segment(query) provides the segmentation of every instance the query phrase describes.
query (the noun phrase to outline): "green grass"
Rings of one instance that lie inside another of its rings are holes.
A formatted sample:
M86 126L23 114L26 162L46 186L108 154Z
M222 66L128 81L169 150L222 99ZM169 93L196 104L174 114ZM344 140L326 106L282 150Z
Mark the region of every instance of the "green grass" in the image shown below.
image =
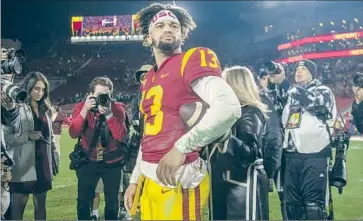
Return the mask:
M47 219L54 220L76 220L77 181L76 176L74 171L69 170L69 162L68 155L73 149L76 140L72 140L69 136L66 128L61 139L61 153L60 174L54 179L53 186L53 190L48 192L47 203ZM335 187L333 189L333 195L335 214L335 220L363 220L363 142L351 142L350 148L347 159L348 175L348 183L344 190L343 194L339 195ZM270 194L270 219L275 220L280 220L281 218L279 204L280 206L276 191ZM33 220L33 207L32 198L30 197L25 214L24 219L29 220ZM101 202L100 211L102 215L103 212L103 202ZM103 197L101 197L101 201L103 201Z

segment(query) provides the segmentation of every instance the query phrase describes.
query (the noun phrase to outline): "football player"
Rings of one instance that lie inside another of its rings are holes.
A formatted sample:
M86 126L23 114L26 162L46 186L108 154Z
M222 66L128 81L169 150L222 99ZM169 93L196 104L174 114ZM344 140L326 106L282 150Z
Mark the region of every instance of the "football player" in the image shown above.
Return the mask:
M130 184L125 194L125 207L134 214L141 188L143 186L140 200L141 220L192 220L201 219L209 197L209 177L205 163L198 155L199 148L208 144L225 134L241 115L239 101L231 88L221 77L221 68L216 54L210 49L201 47L189 49L186 53L182 52L181 46L196 25L187 11L180 7L155 3L138 12L141 33L144 37L144 44L152 48L156 64L145 76L141 84L142 99L140 103L140 110L144 117L144 132L137 163L130 180ZM201 100L209 105L208 111L194 127L187 132L179 115L179 108L184 104L192 103Z

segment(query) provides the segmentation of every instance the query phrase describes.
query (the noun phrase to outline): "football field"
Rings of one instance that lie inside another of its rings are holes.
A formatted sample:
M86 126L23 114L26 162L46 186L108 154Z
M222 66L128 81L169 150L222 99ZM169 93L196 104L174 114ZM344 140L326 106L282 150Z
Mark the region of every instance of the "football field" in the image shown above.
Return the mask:
M55 177L52 190L48 192L47 201L47 219L52 220L76 220L77 181L76 176L74 171L69 170L69 160L68 155L73 149L76 140L71 139L68 134L68 130L64 128L61 140L61 153L60 172L57 177ZM335 218L337 220L363 220L363 142L355 142L351 141L350 147L347 158L348 178L348 183L344 190L342 195L339 195L336 188L333 188L333 195ZM281 220L279 202L276 191L270 194L270 220ZM24 218L26 220L33 220L33 207L32 196L29 200ZM102 218L103 216L103 209L104 203L101 203L100 210ZM105 199L101 196L101 202Z

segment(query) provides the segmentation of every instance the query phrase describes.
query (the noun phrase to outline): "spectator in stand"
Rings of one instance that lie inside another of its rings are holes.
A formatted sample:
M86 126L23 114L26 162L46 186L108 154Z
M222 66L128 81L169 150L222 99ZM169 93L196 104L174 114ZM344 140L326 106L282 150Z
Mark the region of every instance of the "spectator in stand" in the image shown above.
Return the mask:
M56 106L52 106L52 121L53 121L52 125L54 137L55 147L56 145L56 152L57 150L59 157L60 155L60 141L62 130L62 125L65 119L65 117L63 113L61 112L60 107Z

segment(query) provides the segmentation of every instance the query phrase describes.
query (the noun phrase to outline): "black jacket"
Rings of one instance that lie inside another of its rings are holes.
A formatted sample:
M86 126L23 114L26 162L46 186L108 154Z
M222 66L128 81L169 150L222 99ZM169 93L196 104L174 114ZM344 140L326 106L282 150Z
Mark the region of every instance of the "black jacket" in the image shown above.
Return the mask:
M353 120L354 124L359 132L359 133L363 133L363 102L362 102L359 104L358 104L354 101L352 104L352 112L351 112L353 116Z
M264 167L267 174L269 178L273 178L281 166L282 148L283 142L282 125L280 117L275 109L274 105L270 99L264 94L260 94L261 100L263 103L267 105L270 112L267 113L268 117L266 120L266 128L263 135L262 140L263 157L264 161Z
M262 136L264 132L265 119L262 113L258 108L250 106L245 106L241 108L242 115L240 119L236 123L236 137L243 142L245 154L244 155L247 164L252 163L257 159L261 159L263 157L262 142Z
M241 108L242 114L240 119L235 124L232 129L233 131L233 136L229 140L228 145L223 147L223 150L219 149L215 157L211 160L213 165L212 174L213 172L215 177L229 170L230 175L230 179L240 182L246 182L248 167L258 159L263 159L263 152L261 142L265 127L265 120L263 114L258 108L250 106L245 106Z

